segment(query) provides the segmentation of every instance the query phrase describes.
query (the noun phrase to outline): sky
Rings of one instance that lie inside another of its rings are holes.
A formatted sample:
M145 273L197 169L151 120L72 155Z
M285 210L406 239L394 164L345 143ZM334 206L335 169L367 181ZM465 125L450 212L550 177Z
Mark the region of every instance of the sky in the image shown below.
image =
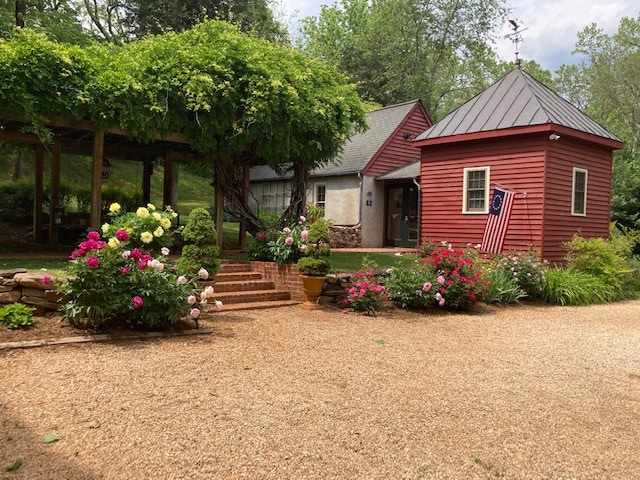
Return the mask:
M579 31L594 22L609 35L616 32L621 18L626 16L636 18L640 13L640 7L637 0L520 0L509 2L511 11L509 18L516 19L526 30L522 31L523 42L519 47L521 59L534 60L553 73L561 64L570 64L579 62L579 57L571 54L577 40ZM332 5L334 0L282 0L282 6L289 16L295 14L295 18L318 15L322 4ZM508 39L503 36L511 33L510 25L505 23L495 47L496 51L501 59L510 61L515 59L515 45Z

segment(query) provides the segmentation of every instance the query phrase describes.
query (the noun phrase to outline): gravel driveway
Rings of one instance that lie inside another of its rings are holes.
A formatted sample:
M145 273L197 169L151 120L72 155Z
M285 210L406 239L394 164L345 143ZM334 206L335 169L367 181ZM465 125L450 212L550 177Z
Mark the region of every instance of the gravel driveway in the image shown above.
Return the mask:
M274 310L218 314L213 335L50 347L0 352L0 479L278 479L551 478L620 479L640 478L640 300L605 306L570 308L540 306L482 307L470 314L389 312L377 318L291 307ZM44 444L44 435L55 434L60 441ZM5 470L19 458L23 463L15 472Z

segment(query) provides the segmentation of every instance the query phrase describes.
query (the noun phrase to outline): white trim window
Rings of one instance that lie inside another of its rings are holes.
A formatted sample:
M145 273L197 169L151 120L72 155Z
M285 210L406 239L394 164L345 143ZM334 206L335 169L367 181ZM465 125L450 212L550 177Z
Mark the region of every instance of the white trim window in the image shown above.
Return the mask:
M574 167L573 170L572 193L572 202L571 211L573 216L586 216L587 188L588 170L580 168Z
M314 202L315 206L325 209L326 201L326 184L320 184L318 183L314 185Z
M483 167L464 168L463 200L462 211L463 214L488 214L489 204L490 166Z

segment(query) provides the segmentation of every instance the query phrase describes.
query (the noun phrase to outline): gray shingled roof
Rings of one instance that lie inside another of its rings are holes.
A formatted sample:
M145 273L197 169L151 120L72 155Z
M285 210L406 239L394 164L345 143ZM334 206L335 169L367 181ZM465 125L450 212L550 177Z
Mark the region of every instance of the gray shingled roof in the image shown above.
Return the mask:
M368 130L363 133L357 133L346 142L341 153L336 158L336 162L311 172L311 177L321 177L354 174L362 171L373 157L414 107L419 100L414 100L407 102L385 107L368 113L366 119ZM292 175L279 176L268 166L258 166L251 170L250 181L267 181L288 178Z
M498 81L458 108L417 137L415 141L504 129L547 124L562 126L608 139L621 141L564 99L521 69L516 68Z
M420 176L420 159L402 166L383 174L376 177L376 180L399 180L416 178Z

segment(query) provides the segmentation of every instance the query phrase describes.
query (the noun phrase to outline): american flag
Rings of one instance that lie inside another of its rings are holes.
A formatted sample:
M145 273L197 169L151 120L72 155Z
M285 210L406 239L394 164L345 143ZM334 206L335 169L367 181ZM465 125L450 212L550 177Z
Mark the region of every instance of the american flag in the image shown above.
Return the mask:
M500 253L502 248L508 227L513 203L515 195L515 192L495 187L487 221L481 245L481 251L485 253Z

